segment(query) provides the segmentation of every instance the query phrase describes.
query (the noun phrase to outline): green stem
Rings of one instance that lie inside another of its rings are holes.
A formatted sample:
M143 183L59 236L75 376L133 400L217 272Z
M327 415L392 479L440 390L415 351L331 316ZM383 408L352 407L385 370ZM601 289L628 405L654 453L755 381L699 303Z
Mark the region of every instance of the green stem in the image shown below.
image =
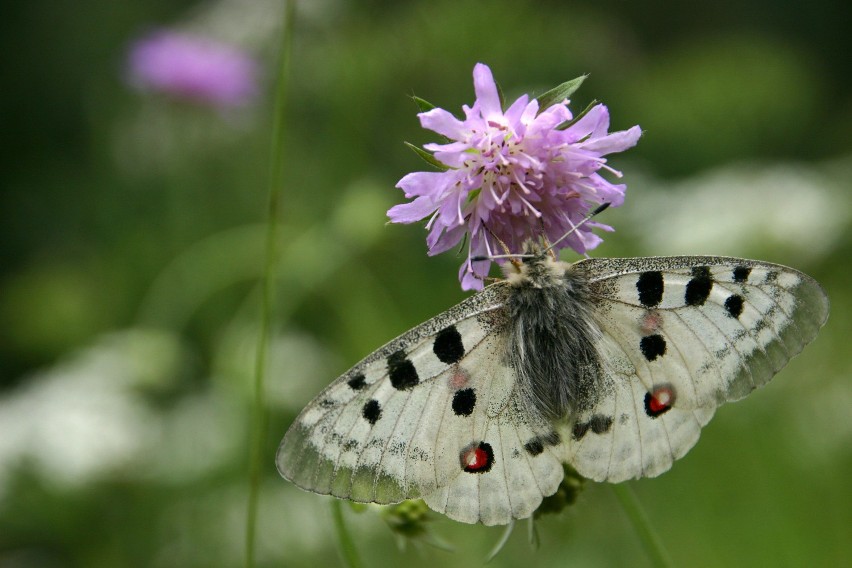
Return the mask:
M654 566L665 567L673 566L671 560L659 536L653 528L647 515L632 488L627 483L611 484L612 489L633 525Z
M280 58L275 98L268 195L268 221L265 248L265 262L262 283L262 301L260 327L257 344L254 379L255 395L252 414L253 418L249 473L249 496L247 509L245 561L247 568L254 567L258 502L263 471L264 453L268 422L264 382L266 373L267 351L273 312L273 293L277 253L276 246L278 239L278 213L284 182L285 113L287 98L287 85L292 41L295 0L285 0L282 30Z
M362 564L359 557L352 538L344 521L342 509L342 502L335 498L331 503L332 512L334 525L340 547L340 551L345 565L349 568L360 568Z

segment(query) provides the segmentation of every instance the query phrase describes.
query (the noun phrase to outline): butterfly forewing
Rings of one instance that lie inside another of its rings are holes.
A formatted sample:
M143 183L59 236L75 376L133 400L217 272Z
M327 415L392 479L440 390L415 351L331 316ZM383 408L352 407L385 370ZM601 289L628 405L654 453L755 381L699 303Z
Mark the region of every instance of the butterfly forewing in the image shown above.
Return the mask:
M827 318L828 302L824 291L813 279L795 270L775 264L725 257L663 257L632 259L593 259L577 263L574 268L588 275L596 304L594 314L601 328L620 346L649 393L657 384L670 383L675 387L678 407L683 408L703 407L741 398L755 388L764 384L810 341Z

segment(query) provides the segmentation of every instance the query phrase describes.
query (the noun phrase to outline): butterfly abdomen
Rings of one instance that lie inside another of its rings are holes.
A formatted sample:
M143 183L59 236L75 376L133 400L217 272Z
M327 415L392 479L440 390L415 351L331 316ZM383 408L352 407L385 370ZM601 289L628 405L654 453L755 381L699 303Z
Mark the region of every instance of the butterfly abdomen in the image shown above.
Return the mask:
M512 289L507 302L510 323L507 340L508 359L519 376L518 391L541 416L550 419L561 419L575 415L578 411L593 406L601 371L594 345L598 331L589 311L590 302L587 282L583 278L572 273L569 265L544 257L536 257L525 263L518 277L511 280Z

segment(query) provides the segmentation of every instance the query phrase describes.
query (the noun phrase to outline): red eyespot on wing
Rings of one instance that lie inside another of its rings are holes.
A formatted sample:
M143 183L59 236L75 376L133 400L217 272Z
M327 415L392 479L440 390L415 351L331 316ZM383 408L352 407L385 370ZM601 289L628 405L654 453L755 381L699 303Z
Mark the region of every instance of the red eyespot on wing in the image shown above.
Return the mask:
M675 390L669 385L662 385L654 388L652 392L646 394L645 399L645 406L646 414L652 418L656 418L669 410L675 402Z
M474 442L461 450L460 455L460 465L465 472L472 473L484 473L490 470L494 462L493 450L489 444L485 442Z

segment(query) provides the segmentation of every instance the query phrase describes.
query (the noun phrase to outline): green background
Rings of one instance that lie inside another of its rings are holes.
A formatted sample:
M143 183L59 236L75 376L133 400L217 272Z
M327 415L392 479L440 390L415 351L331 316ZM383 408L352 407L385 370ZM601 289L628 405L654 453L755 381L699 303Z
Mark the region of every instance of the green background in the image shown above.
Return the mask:
M820 280L830 295L833 314L820 336L765 389L719 410L695 448L662 477L631 483L677 566L835 566L850 562L852 515L852 402L849 305L852 130L850 4L837 0L809 2L543 1L310 1L303 2L296 20L286 137L286 174L268 397L271 414L258 526L258 565L311 566L340 563L328 498L306 494L278 477L272 461L277 443L298 412L323 386L377 346L465 297L455 277L461 257L426 257L423 226L386 226L385 210L401 200L397 179L425 165L401 143L423 144L435 137L419 128L412 93L454 112L473 101L471 70L477 60L489 64L509 100L586 73L591 76L574 98L577 111L595 98L609 105L616 131L638 124L646 131L637 148L609 160L628 183L627 203L601 219L617 228L594 253L603 256L709 253L753 257L795 266ZM78 2L14 3L0 20L0 145L0 566L234 566L243 559L253 358L258 320L275 69L281 8L278 2ZM168 26L242 45L264 62L263 96L240 112L220 112L130 90L122 77L128 42L155 26ZM642 566L651 563L609 486L590 483L574 507L537 523L542 546L532 553L521 522L493 566ZM501 529L461 525L437 516L428 528L455 547L454 553L411 542L403 552L378 513L343 509L365 566L479 565L500 536Z

